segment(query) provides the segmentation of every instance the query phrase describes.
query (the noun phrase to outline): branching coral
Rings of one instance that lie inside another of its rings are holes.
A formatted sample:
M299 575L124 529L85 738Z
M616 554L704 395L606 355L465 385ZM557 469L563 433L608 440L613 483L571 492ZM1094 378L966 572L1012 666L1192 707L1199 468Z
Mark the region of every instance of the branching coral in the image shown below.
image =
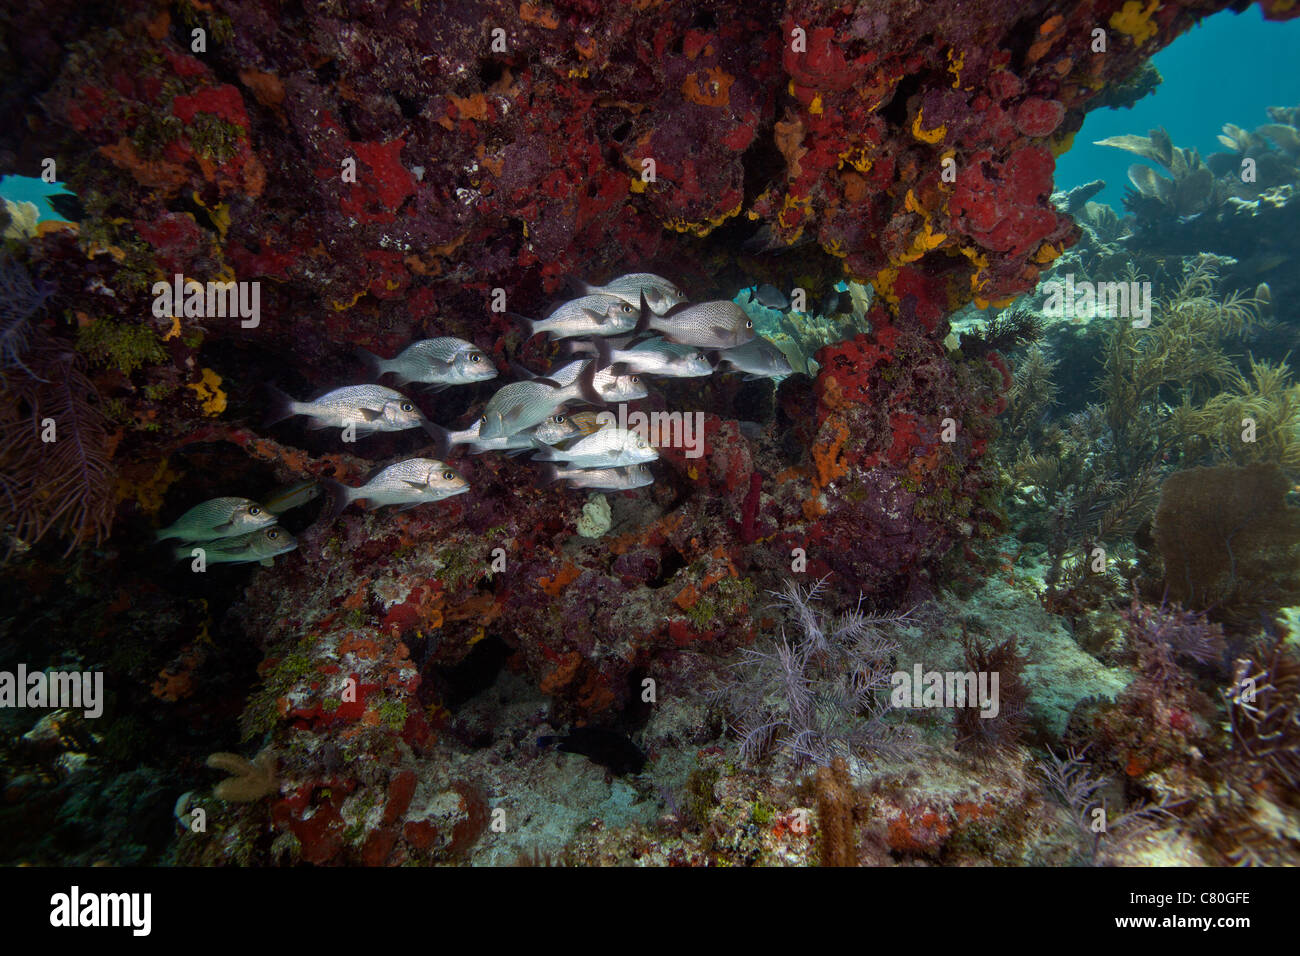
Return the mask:
M1285 650L1281 641L1276 640L1264 663L1249 658L1237 660L1233 683L1225 693L1236 752L1244 762L1261 766L1291 788L1300 787L1300 662Z
M998 675L997 693L998 711L996 716L986 716L976 707L957 707L954 711L954 729L957 735L956 748L959 752L969 753L980 760L988 760L1000 751L1014 746L1018 741L1027 721L1028 688L1023 679L1024 659L1018 652L1016 638L1012 637L997 644L986 645L977 638L968 634L963 625L964 670L969 673Z
M210 755L206 762L208 767L224 771L232 775L216 784L212 794L219 799L231 802L253 802L278 791L279 785L276 775L276 759L273 751L265 749L250 760L237 754L221 752Z
M33 334L32 318L42 307L52 292L52 287L47 284L32 280L25 269L4 255L0 255L0 370L7 371L16 368L29 372L22 358L30 346Z
M1064 758L1049 751L1049 760L1039 762L1038 767L1050 794L1058 804L1068 811L1076 832L1075 836L1080 855L1087 862L1097 866L1105 861L1108 844L1118 846L1160 829L1166 828L1174 818L1166 804L1140 804L1113 815L1101 792L1109 785L1105 777L1094 776L1083 754L1070 749Z
M905 622L907 614L878 615L864 612L860 605L832 620L815 606L825 590L825 579L805 589L791 581L775 597L796 625L792 643L783 624L779 638L766 650L747 649L736 666L738 678L721 692L721 701L741 738L741 752L748 760L758 760L776 746L787 747L800 762L811 761L824 766L837 756L882 754L900 749L907 743L885 719L894 641L886 634L889 628Z
M113 516L113 480L105 419L98 408L95 387L82 371L76 354L43 337L25 353L26 368L10 369L0 375L0 525L10 530L9 555L17 546L28 547L52 531L67 539L69 554L78 544L90 540L98 541L107 535Z

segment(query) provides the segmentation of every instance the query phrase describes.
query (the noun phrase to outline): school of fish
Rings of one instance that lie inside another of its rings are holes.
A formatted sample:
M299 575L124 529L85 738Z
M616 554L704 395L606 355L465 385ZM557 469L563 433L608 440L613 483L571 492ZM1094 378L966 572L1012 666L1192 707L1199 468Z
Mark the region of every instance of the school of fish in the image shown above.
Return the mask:
M755 333L747 312L730 300L690 303L675 284L652 273L630 273L598 286L577 282L578 297L560 304L540 321L512 314L528 339L540 333L562 343L569 360L541 376L514 362L511 367L519 379L496 390L470 428L452 432L432 422L406 394L376 383L339 387L308 401L299 401L272 386L268 426L295 416L306 417L310 429L340 428L348 441L370 434L420 428L434 440L436 457L406 459L378 469L364 484L354 487L327 479L302 481L273 492L264 504L241 497L223 497L201 502L157 534L158 540L179 539L176 558L201 558L207 563L272 563L272 558L297 548L297 540L277 523L279 515L324 493L328 497L322 520L331 521L356 501L372 508L395 506L402 510L467 492L470 484L445 460L457 445L474 454L497 451L516 456L531 452L543 482L563 480L572 488L613 491L632 490L654 483L649 465L660 456L641 433L608 424L592 410L569 411L572 405L601 406L644 398L649 394L645 378L707 377L723 365L752 379L784 377L794 372L781 349ZM360 348L356 353L374 380L389 376L398 387L417 383L432 391L494 379L498 368L478 346L453 336L416 341L389 360Z

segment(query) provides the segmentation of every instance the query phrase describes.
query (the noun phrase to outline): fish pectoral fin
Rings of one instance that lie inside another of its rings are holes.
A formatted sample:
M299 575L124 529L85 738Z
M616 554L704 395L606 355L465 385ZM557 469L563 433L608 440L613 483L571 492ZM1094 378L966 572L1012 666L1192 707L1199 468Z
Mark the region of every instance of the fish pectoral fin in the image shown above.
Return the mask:
M417 482L403 479L403 483L414 489L423 491L428 488L428 482Z
M272 558L268 557L263 559L259 563L264 567L273 567L273 562Z
M358 409L358 414L367 422L373 422L383 417L383 411L364 407Z
M212 526L212 530L225 530L233 527L233 520L228 520L226 521Z
M416 501L418 502L410 502L402 505L395 510L398 512L403 512L415 507L425 502Z
M606 314L597 312L593 310L585 308L581 310L582 314L599 325L605 325L608 321L608 317Z

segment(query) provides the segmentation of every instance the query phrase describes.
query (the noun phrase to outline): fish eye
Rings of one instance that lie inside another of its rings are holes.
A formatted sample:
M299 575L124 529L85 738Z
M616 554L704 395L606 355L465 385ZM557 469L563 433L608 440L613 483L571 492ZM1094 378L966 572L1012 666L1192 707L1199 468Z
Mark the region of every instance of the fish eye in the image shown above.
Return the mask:
M746 325L746 329L752 329L753 325L753 324L752 320L747 320Z
M413 404L408 402L401 403L400 409L404 412L409 412L413 410Z
M564 424L566 420L566 416L562 415L557 415L553 417L556 424Z
M630 377L631 384L639 384L640 381L639 376L634 375Z
M480 362L483 357L480 353L471 353L470 358L471 362L476 363Z
M480 424L485 425L488 423L488 417L484 414L480 419Z
M260 507L254 505L249 507L248 512L251 516L258 516L261 512Z
M626 303L621 305L621 310L625 313L630 313L632 310L632 306Z
M271 540L276 540L279 536L279 532L275 530L271 530L267 532L267 538Z
M447 470L443 472L443 479L449 481L455 479L455 474L452 470Z

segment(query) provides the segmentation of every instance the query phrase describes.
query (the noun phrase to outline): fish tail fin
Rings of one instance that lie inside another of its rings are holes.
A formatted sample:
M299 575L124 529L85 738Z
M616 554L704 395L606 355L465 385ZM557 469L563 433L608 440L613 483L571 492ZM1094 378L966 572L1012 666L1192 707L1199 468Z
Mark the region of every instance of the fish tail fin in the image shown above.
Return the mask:
M155 534L155 542L159 542L176 536L174 535L173 526L168 526L168 527L157 530Z
M268 383L265 387L270 399L268 413L262 427L268 427L297 414L297 401L277 387Z
M509 361L509 367L519 380L527 380L539 378L538 374L529 369L516 360Z
M566 358L588 357L594 354L598 354L598 348L595 340L577 339L567 339L562 341L559 357Z
M421 427L434 443L434 458L441 461L446 459L451 449L450 433L444 428L425 418L421 423Z
M594 377L597 372L597 362L592 361L585 366L580 373L576 382L579 394L584 400L592 404L599 405L605 404L605 400L596 388L594 382Z
M323 494L326 499L326 507L322 514L322 518L325 523L332 523L351 502L354 496L353 489L335 480L323 478L321 480Z
M644 287L640 291L639 312L638 321L631 334L636 335L650 330L650 322L653 314L647 304L645 296Z
M532 338L537 333L535 321L527 317L517 313L507 311L506 315L515 322L525 337L525 341Z
M173 556L177 560L186 560L194 557L192 552L196 548L202 549L204 546L196 542L191 542L172 547Z
M552 462L542 462L539 466L537 474L537 485L542 486L549 485L560 479L559 470L558 466Z
M575 297L579 297L592 294L596 291L596 287L572 274L563 275L564 289Z
M389 362L381 358L374 353L364 348L359 347L354 350L354 355L366 367L367 373L376 378L382 377L388 370Z
M603 339L598 338L589 343L595 348L597 357L595 364L601 369L608 367L612 362L612 348L610 344Z

